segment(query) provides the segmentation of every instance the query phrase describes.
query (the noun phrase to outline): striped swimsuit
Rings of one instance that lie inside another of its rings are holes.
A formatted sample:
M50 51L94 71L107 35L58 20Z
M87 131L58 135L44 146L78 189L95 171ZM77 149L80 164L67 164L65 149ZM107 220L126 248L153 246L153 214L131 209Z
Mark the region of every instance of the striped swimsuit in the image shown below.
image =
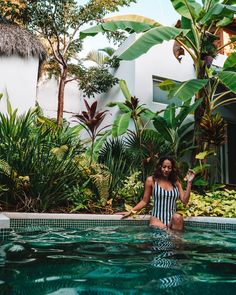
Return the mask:
M176 202L179 197L179 191L178 189L175 185L172 190L168 191L160 187L156 180L154 188L154 203L152 211L152 216L157 218L161 221L166 225L168 225L169 224L172 217L176 211Z

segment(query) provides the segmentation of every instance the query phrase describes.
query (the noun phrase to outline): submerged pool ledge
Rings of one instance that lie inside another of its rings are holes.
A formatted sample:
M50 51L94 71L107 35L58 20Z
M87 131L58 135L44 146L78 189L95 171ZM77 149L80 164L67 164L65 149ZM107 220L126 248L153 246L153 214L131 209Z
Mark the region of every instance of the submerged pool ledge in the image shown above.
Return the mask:
M142 225L148 225L150 217L149 215L139 215L123 219L121 215L93 214L65 214L61 213L57 214L53 213L33 213L11 212L2 212L0 215L0 229L6 228L10 229L39 227L43 226L52 227L72 227L76 228L80 227L85 228L85 227L106 226L133 225L137 226ZM225 229L236 230L236 218L207 217L185 217L184 220L186 226L194 227L209 228L224 230Z
M10 228L10 218L5 214L0 213L0 229L6 229Z

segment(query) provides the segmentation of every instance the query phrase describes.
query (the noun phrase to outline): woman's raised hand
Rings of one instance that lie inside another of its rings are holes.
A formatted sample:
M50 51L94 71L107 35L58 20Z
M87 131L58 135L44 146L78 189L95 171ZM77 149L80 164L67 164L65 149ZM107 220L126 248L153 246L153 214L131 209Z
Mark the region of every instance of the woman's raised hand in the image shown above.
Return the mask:
M187 173L186 177L185 177L188 182L192 182L195 176L195 172L191 169L189 169Z

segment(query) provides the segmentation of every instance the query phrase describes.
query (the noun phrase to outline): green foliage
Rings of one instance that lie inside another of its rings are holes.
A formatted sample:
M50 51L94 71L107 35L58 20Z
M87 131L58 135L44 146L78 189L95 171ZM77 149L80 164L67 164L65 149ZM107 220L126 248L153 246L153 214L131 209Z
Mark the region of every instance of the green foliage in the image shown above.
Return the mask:
M17 0L19 1L5 0L0 0L0 15L9 21L22 25L28 21L28 17L26 13L26 8L25 1Z
M178 212L182 213L185 216L211 216L216 217L214 216L234 218L236 217L236 190L231 190L225 189L223 190L218 190L211 192L206 192L203 196L195 193L191 193L190 201L186 207L181 203L178 203Z
M97 94L106 92L113 86L117 84L119 80L111 74L109 72L106 67L102 66L100 67L91 67L87 69L82 70L80 77L81 77L80 81L78 85L80 89L84 92L87 97L93 97L95 93Z
M125 145L127 152L130 156L132 160L133 166L135 170L141 171L142 175L141 180L145 181L146 177L152 174L156 165L156 163L159 157L160 156L168 154L170 147L168 143L166 143L162 135L160 135L156 130L146 128L142 132L137 134L131 131L127 132L125 139Z
M74 191L70 195L69 197L72 202L72 207L71 212L78 212L78 211L95 213L96 212L105 212L108 210L111 214L112 206L112 198L111 200L112 192L111 187L113 178L108 168L104 165L99 163L95 163L89 164L88 158L86 154L82 154L76 158L76 162L80 171L81 176L80 180L80 184L74 187Z
M90 177L94 183L97 189L98 195L99 198L102 206L105 206L110 196L110 189L112 181L112 175L110 171L108 170L106 166L102 165L96 164L96 166L92 168L95 168L97 173L90 175Z
M193 79L181 83L172 81L173 80L166 80L159 84L160 89L169 91L169 96L168 94L168 98L177 97L183 101L186 101L190 99L203 87L207 84L208 80L206 80Z
M119 84L125 98L125 102L112 102L107 105L110 107L118 106L120 112L118 114L112 125L112 133L113 137L119 136L125 133L128 129L130 121L132 120L134 124L136 134L140 134L145 127L150 121L154 115L150 110L144 107L144 105L139 103L139 99L136 97L131 95L126 83L124 80L120 80Z
M124 179L124 180L122 184L118 190L116 194L116 198L118 199L122 199L122 203L123 202L126 204L134 206L135 205L139 202L142 196L143 191L144 187L143 183L140 179L141 172L135 172L128 176Z
M77 155L81 153L82 147L80 142L69 127L64 126L57 132L47 127L41 122L37 121L37 111L30 111L25 115L18 117L16 111L8 115L0 114L0 149L1 159L6 165L1 165L0 180L0 185L6 189L1 198L1 202L7 209L11 209L29 211L39 211L52 210L55 208L68 205L67 196L71 191L74 185L78 183L80 178L80 172L74 160Z
M84 211L89 211L89 202L92 198L93 197L93 193L91 189L88 187L90 180L89 178L88 180L83 183L76 185L72 188L72 190L70 194L68 194L68 199L71 200L72 204L72 208L70 211L71 213L75 212Z
M177 159L181 159L187 151L194 149L193 142L193 131L192 127L194 123L193 121L187 122L185 121L188 115L189 115L199 106L199 101L191 105L189 100L184 102L180 108L178 115L176 111L177 107L173 104L167 106L162 117L160 113L156 115L153 122L154 126L159 133L165 140L170 145L170 149L169 154L170 154Z
M124 139L115 138L114 139L110 139L106 141L101 150L98 158L98 162L106 166L112 176L109 191L110 195L114 195L118 188L122 183L124 178L129 175L133 165L133 159L126 149Z

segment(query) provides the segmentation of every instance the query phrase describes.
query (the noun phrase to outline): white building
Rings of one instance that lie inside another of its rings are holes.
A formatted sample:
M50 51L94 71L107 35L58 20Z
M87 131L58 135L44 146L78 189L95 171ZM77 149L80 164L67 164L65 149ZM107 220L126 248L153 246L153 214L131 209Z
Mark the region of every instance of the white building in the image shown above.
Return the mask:
M39 64L44 59L46 54L44 49L40 42L30 33L16 25L12 24L1 18L0 21L0 92L3 96L0 102L0 108L1 112L7 112L7 97L9 99L13 109L18 109L18 115L28 111L31 107L35 106Z

